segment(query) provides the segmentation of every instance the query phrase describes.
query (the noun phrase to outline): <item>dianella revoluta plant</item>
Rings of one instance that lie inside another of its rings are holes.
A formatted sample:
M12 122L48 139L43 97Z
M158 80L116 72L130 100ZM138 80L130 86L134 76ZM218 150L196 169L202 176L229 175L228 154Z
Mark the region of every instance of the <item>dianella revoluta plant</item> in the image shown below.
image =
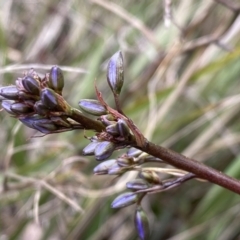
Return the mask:
M219 185L239 194L240 192L240 182L218 171L173 151L162 147L148 141L129 117L125 115L120 103L121 92L124 82L124 66L122 53L119 51L110 58L107 69L107 82L115 100L116 108L111 108L105 101L101 93L95 85L96 99L80 99L79 104L80 110L73 107L66 101L62 95L62 91L64 87L64 77L60 68L55 66L42 78L32 69L16 80L15 85L0 87L0 96L2 103L2 108L13 117L18 119L26 126L37 130L45 135L78 129L89 130L94 130L95 136L88 137L89 143L83 150L83 155L89 156L94 155L96 160L100 162L93 170L94 174L99 175L109 175L120 176L130 171L137 171L137 178L129 181L126 185L127 191L121 194L115 198L111 205L112 208L123 208L131 205L135 205L135 210L133 213L134 224L140 240L149 239L150 233L148 218L141 204L144 197L151 193L166 191L176 187L193 178L203 179ZM124 153L113 159L109 159L114 151L119 149L125 149ZM166 168L164 163L175 166L177 168ZM149 167L149 163L154 163L154 167ZM166 177L166 175L171 175L171 177ZM159 167L155 166L159 163Z

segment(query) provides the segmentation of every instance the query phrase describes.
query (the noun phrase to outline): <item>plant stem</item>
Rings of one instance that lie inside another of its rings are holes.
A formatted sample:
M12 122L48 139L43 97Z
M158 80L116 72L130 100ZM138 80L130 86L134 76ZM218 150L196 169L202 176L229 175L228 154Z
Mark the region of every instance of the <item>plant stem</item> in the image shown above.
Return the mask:
M163 160L167 163L180 169L187 171L187 172L195 174L197 178L201 178L208 181L216 184L236 193L240 194L240 181L231 177L226 175L223 173L201 163L201 162L191 159L169 149L167 149L145 140L145 144L141 146L137 146L136 142L128 143L133 147L139 148L141 150L155 157L159 158ZM93 129L97 132L104 131L105 127L98 121L89 118L83 115L78 109L72 108L72 114L70 117L83 125L85 129Z
M163 160L171 165L181 169L189 172L195 174L197 178L201 178L209 181L225 188L236 193L240 194L240 181L231 177L226 175L223 173L201 163L201 162L191 159L171 150L162 147L150 142L147 142L145 146L140 148L143 151L156 157L163 159Z
M78 109L72 108L72 112L71 116L68 116L71 118L82 125L84 129L97 130L95 131L100 132L104 130L105 129L104 125L100 122L96 120L89 118L83 115Z

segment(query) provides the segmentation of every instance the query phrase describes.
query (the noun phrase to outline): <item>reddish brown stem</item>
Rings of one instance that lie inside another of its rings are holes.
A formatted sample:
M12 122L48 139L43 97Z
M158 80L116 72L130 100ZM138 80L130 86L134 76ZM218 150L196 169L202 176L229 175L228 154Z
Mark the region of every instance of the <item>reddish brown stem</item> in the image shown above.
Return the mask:
M145 146L140 148L140 149L149 154L162 159L171 165L176 167L194 174L198 177L209 181L225 188L236 193L240 194L240 181L231 177L226 175L223 173L203 164L195 160L191 159L171 150L162 147L150 142L147 142Z

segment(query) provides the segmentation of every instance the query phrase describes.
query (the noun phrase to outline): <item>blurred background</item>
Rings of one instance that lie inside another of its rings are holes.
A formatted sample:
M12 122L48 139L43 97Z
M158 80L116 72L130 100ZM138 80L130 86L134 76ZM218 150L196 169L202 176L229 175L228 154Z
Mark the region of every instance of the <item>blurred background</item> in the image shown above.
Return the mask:
M125 75L125 83L121 99L125 112L151 141L203 162L236 178L240 178L240 49L240 0L223 1L155 0L130 1L124 0L63 0L59 1L35 0L0 0L0 85L10 85L27 70L34 68L38 73L44 75L56 63L64 71L65 79L64 97L76 108L81 98L95 98L94 85L95 80L108 103L113 106L113 99L106 83L106 70L108 59L117 51L121 49L124 55ZM83 157L80 152L88 142L83 135L92 136L92 132L75 131L44 136L26 127L3 111L0 116L1 133L0 138L0 240L16 239L53 240L57 239L116 240L127 240L138 239L133 224L134 205L118 210L111 209L110 204L114 198L125 190L125 182L136 177L133 172L118 179L111 176L94 176L91 169L98 164L93 157ZM192 180L173 190L147 196L144 200L143 206L149 218L152 233L151 239L185 240L202 239L213 240L240 239L240 205L239 196L209 183Z

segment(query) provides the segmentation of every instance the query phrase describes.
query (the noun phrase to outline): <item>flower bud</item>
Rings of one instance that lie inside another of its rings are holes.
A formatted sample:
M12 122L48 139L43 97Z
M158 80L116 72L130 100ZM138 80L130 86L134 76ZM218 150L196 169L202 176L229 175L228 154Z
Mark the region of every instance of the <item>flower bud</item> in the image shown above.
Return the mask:
M107 69L107 80L109 85L111 89L114 94L120 94L123 84L124 80L124 76L123 61L123 57L121 51L120 51L116 53L110 58Z
M127 182L126 185L127 188L134 191L141 190L149 188L149 184L145 181L142 179L134 179L134 180Z
M127 150L127 155L130 157L138 157L142 152L142 151L136 148L130 147L132 148L129 148L128 152Z
M11 105L15 102L11 101L2 101L2 108L7 112L12 115L18 115L16 113L11 110Z
M110 125L106 127L106 132L113 136L119 136L119 132L117 127L117 123L115 121L114 124Z
M93 170L94 174L99 175L109 174L108 173L108 169L113 165L117 162L116 161L115 159L110 159L112 160L108 160L101 163L96 166Z
M161 182L157 173L153 171L144 171L140 172L139 176L143 179L150 183L155 184L160 184Z
M13 103L11 106L11 108L12 112L13 112L20 115L22 114L26 114L34 111L33 110L33 109L24 103L23 103L17 102L19 103Z
M26 76L26 77L22 79L22 84L25 90L30 93L34 95L39 95L40 93L40 85L38 81L32 77L30 76Z
M124 193L115 198L111 205L112 208L121 208L126 207L133 204L137 202L139 198L139 195L135 193L129 192L125 193Z
M35 121L41 119L42 119L44 118L36 114L32 116L20 117L19 118L19 119L22 123L28 127L35 129L34 124L33 126L34 122Z
M92 142L86 146L82 151L83 155L90 156L90 155L94 155L95 150L96 146L100 143L98 142Z
M82 110L92 115L99 116L106 114L107 112L106 108L102 105L101 104L99 101L92 99L82 99L81 101L80 99L79 105Z
M33 124L34 128L39 131L46 134L49 133L51 133L57 130L57 126L49 120L48 122L48 119L45 120L43 120L35 121Z
M146 240L150 239L150 234L149 223L146 215L141 206L138 206L135 212L134 221L136 230L137 230L139 238L142 240Z
M106 159L111 156L113 152L115 149L115 144L111 142L105 141L101 142L96 146L94 153L95 153L96 160L101 161Z
M18 100L19 96L18 98L18 88L17 90L16 86L4 86L6 87L1 87L0 90L0 95L5 98L11 100Z
M64 78L63 74L61 70L58 66L53 66L50 71L49 77L49 81L48 83L49 87L61 95L63 87L64 87Z
M120 135L121 136L125 138L129 138L128 137L130 134L130 130L127 124L124 120L120 119L118 119L117 125L118 131Z
M49 109L44 105L43 104L41 100L36 102L35 101L34 108L37 114L38 112L38 114L43 116L47 115L48 111L49 113Z
M41 100L43 104L44 105L49 109L53 111L62 111L67 113L71 112L71 108L68 104L63 98L63 97L58 94L51 89L50 88L46 88L42 90L41 95Z

